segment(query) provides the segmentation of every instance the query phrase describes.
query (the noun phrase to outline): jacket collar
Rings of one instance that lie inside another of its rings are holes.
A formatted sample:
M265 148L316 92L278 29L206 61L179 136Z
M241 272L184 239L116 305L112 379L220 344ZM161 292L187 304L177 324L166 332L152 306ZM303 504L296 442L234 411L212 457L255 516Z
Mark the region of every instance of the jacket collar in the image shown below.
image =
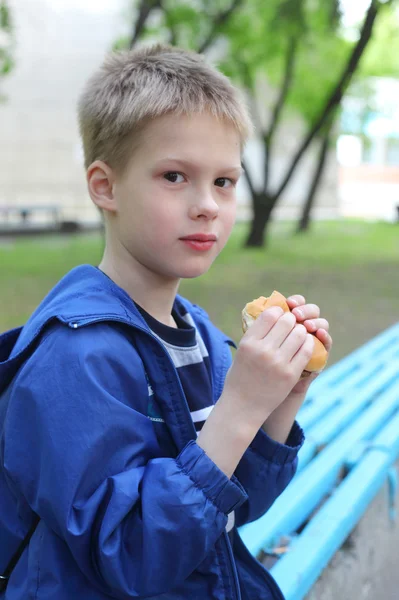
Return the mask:
M43 300L23 328L14 349L13 354L19 353L29 346L50 321L58 320L72 328L76 328L100 321L118 321L150 333L148 326L129 295L99 269L91 265L86 264L74 268L62 278ZM201 309L177 294L176 301L185 307L191 315L201 332L211 326L216 331L205 312ZM219 332L224 340L234 346L234 342Z

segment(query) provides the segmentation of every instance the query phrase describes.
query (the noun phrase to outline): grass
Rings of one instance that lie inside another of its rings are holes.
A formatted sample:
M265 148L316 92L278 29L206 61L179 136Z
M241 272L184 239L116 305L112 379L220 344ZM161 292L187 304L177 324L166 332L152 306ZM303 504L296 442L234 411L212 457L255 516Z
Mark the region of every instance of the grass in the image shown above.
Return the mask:
M246 229L245 225L238 225L227 246L207 274L197 279L182 281L180 292L206 309L215 323L236 341L240 338L240 311L245 303L260 295L267 295L276 289L287 295L301 293L310 301L320 305L323 314L330 322L334 345L329 363L334 362L381 331L399 320L399 226L391 224L354 221L316 222L310 233L302 236L292 236L292 223L278 223L273 226L267 249L242 250ZM1 299L0 331L24 323L44 296L65 273L76 265L84 263L97 264L101 256L102 242L100 234L54 237L0 243L0 263Z

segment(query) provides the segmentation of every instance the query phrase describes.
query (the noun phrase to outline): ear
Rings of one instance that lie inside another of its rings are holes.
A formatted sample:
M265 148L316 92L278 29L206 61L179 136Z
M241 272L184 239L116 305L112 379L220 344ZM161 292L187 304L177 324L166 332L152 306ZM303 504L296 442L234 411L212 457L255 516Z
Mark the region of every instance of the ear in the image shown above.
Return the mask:
M90 196L95 205L99 208L108 212L117 212L117 205L113 190L115 178L113 171L105 162L98 160L90 165L87 171L87 183Z

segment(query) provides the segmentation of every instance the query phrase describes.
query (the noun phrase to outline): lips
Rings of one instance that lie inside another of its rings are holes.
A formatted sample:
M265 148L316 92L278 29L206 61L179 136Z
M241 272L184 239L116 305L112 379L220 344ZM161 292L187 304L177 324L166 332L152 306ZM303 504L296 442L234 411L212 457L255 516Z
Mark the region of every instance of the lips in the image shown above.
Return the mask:
M180 239L193 241L204 242L216 241L217 239L216 235L212 234L208 234L198 233L199 234L194 234L180 238Z

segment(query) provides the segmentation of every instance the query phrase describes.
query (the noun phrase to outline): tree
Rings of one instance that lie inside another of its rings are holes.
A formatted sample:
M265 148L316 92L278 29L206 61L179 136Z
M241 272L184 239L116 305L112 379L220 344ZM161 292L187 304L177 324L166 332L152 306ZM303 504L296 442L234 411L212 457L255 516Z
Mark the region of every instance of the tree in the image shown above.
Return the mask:
M380 15L374 26L372 43L367 45L358 69L346 95L356 103L356 114L352 114L352 122L347 124L341 120L339 130L352 134L356 132L359 136L364 137L363 131L371 115L375 115L382 108L376 106L374 78L390 77L398 78L399 74L399 16L397 3L390 3ZM303 208L302 214L297 226L296 232L301 233L308 230L310 222L310 215L323 175L328 149L335 147L338 127L334 125L334 120L330 119L331 127L325 127L322 135L318 137L319 150L313 178ZM337 117L339 118L341 110L337 109Z
M311 213L315 200L317 192L321 182L326 162L328 152L331 146L331 142L333 126L333 119L330 119L330 122L326 124L322 132L318 137L319 145L319 150L317 155L315 168L308 191L303 204L302 213L297 225L296 233L302 233L308 230L311 222Z
M282 77L269 126L261 130L265 150L264 154L265 174L263 185L259 190L249 182L253 203L253 217L247 242L248 246L263 246L267 226L270 222L273 211L297 169L302 158L314 139L321 134L321 149L318 162L305 205L306 211L302 219L302 228L307 227L310 209L325 162L329 134L343 97L354 74L359 65L360 59L371 38L373 27L381 4L376 0L372 1L364 19L358 40L354 44L350 44L337 34L338 30L331 25L331 10L337 19L337 9L336 2L313 3L309 5L303 0L287 0L278 3L274 31L280 26L290 33L285 39L285 50L279 55L283 57ZM307 123L307 129L300 144L289 160L287 168L277 185L271 186L269 172L273 157L275 134L285 106L296 107ZM255 74L249 61L245 65L248 88L256 95ZM274 73L270 69L270 55L267 60L269 78Z
M263 185L256 185L249 165L244 164L246 178L252 199L253 215L246 246L262 246L275 208L293 177L303 156L313 142L319 140L320 148L319 157L306 199L302 230L309 224L310 211L323 170L331 130L338 113L342 99L359 65L361 57L371 38L376 19L383 6L381 0L371 0L356 42L351 42L342 36L340 25L340 13L338 0L239 0L199 0L195 3L187 0L140 0L130 41L131 46L140 38L151 36L202 52L211 50L219 55L219 67L245 89L250 101L252 113L263 148ZM300 114L305 124L305 131L297 148L289 158L286 169L279 181L273 176L273 159L275 155L277 134L283 115ZM265 80L268 86L265 98Z

